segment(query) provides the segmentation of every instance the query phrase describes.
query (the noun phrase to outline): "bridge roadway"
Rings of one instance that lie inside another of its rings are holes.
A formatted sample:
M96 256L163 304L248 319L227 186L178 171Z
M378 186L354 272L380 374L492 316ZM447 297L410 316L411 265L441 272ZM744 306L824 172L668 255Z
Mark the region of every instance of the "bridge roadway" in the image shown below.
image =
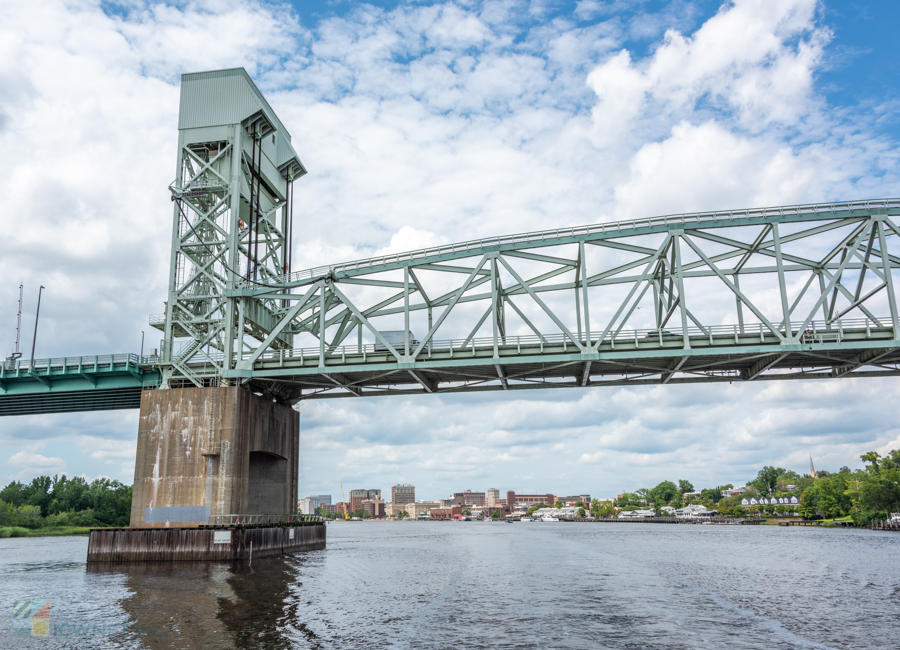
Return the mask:
M343 346L328 353L321 365L317 347L265 353L254 365L253 377L289 382L302 390L302 399L387 395L600 386L896 376L900 374L900 349L890 327L877 327L869 320L835 322L830 329L815 320L797 343L786 344L759 326L741 333L737 326L718 326L705 333L689 327L690 348L685 350L680 329L628 331L606 339L595 353L583 353L562 335L510 336L498 348L499 358L494 357L493 339L438 341L426 348L420 361L399 364L391 354L373 345ZM10 415L139 408L141 391L159 387L158 358L124 354L103 356L36 360L31 373L26 362L0 369L0 415ZM210 363L195 363L191 368L214 386L216 367Z

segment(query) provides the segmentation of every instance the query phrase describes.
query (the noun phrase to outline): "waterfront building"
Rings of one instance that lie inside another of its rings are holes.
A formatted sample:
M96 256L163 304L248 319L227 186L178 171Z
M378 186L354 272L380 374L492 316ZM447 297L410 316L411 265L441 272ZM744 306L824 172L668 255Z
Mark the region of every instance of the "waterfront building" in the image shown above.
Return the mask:
M575 503L580 502L584 503L586 508L590 505L591 501L590 495L584 494L582 495L575 495L571 496L557 497L557 499L566 505L570 505L574 506Z
M350 490L350 496L349 503L351 512L358 510L364 500L377 499L381 498L381 489L356 489L354 490Z
M774 505L795 506L799 505L799 500L797 496L794 495L789 497L759 497L743 498L740 504L744 507L759 505Z
M458 493L454 493L454 501L461 498L461 503L465 505L484 506L486 500L484 492L474 492L470 490Z
M655 516L655 511L651 509L640 509L638 510L627 510L623 511L618 514L618 518L626 519L635 518L646 518Z
M551 494L524 494L518 495L513 491L507 491L506 505L514 509L520 507L529 508L529 507L543 503L549 506L554 505L557 500L556 496Z
M549 515L555 516L561 519L569 519L569 520L578 518L578 511L582 508L571 506L561 508L549 507L545 508L541 508L533 512L530 516L536 519ZM585 508L585 515L588 516L589 514Z
M454 517L462 516L464 508L461 506L454 506L446 508L432 508L430 511L430 517L433 519L451 519Z
M407 484L399 484L391 487L391 502L397 504L415 503L415 486Z
M332 504L332 495L311 495L306 498L313 502L315 507L319 507L325 504Z
M405 509L409 514L411 519L417 519L423 516L426 516L431 509L440 507L440 503L436 501L422 501L404 505Z
M298 500L298 514L309 515L315 514L316 507L311 499L307 498Z
M495 488L490 488L487 490L486 501L486 505L491 506L495 506L500 504L500 494L499 489Z
M373 519L381 519L385 518L386 508L385 509L385 500L378 498L377 498L363 500L360 504L360 508L368 512Z
M705 506L698 504L694 504L692 505L687 505L680 509L674 510L674 516L678 518L689 518L701 516L708 512L713 512L708 510Z

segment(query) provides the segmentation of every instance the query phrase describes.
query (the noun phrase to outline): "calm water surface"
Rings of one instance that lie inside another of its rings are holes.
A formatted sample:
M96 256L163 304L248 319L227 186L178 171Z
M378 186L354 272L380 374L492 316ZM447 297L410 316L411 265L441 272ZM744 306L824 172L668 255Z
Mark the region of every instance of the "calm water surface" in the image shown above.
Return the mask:
M55 634L50 638L13 637L11 615L0 615L0 648L568 648L687 649L900 648L900 535L894 533L785 527L671 526L640 524L341 522L328 526L328 550L235 564L150 564L88 569L85 564L87 538L0 539L0 584L8 613L16 599L48 600Z

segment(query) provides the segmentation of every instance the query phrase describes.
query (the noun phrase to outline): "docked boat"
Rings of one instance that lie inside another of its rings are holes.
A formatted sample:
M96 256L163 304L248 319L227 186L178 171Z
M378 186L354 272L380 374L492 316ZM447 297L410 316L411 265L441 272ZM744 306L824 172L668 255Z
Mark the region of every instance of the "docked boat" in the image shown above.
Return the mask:
M526 522L533 522L536 520L532 517L523 517L522 516L521 521Z
M553 515L545 515L541 517L541 521L544 522L560 522L559 518Z

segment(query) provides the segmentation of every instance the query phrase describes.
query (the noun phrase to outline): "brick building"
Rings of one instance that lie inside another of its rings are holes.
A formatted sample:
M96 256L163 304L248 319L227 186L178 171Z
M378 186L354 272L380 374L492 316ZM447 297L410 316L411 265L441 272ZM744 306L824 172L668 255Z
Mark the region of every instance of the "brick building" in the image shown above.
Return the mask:
M464 508L461 506L454 506L447 508L432 508L430 511L432 519L451 519L455 516L457 517L462 515Z
M551 506L555 504L557 500L557 496L550 494L526 494L518 495L513 491L508 491L505 505L514 509L518 507L530 508L541 503Z
M351 512L358 510L364 500L377 499L381 499L381 489L357 489L350 491L350 496L349 503Z
M467 505L482 506L486 505L485 492L474 492L470 490L467 490L459 493L454 493L454 501L461 499L463 504Z
M385 500L378 498L372 499L363 500L360 505L360 509L366 510L373 519L381 519L385 518Z
M415 486L407 484L396 485L391 488L391 502L395 504L406 504L415 502Z

